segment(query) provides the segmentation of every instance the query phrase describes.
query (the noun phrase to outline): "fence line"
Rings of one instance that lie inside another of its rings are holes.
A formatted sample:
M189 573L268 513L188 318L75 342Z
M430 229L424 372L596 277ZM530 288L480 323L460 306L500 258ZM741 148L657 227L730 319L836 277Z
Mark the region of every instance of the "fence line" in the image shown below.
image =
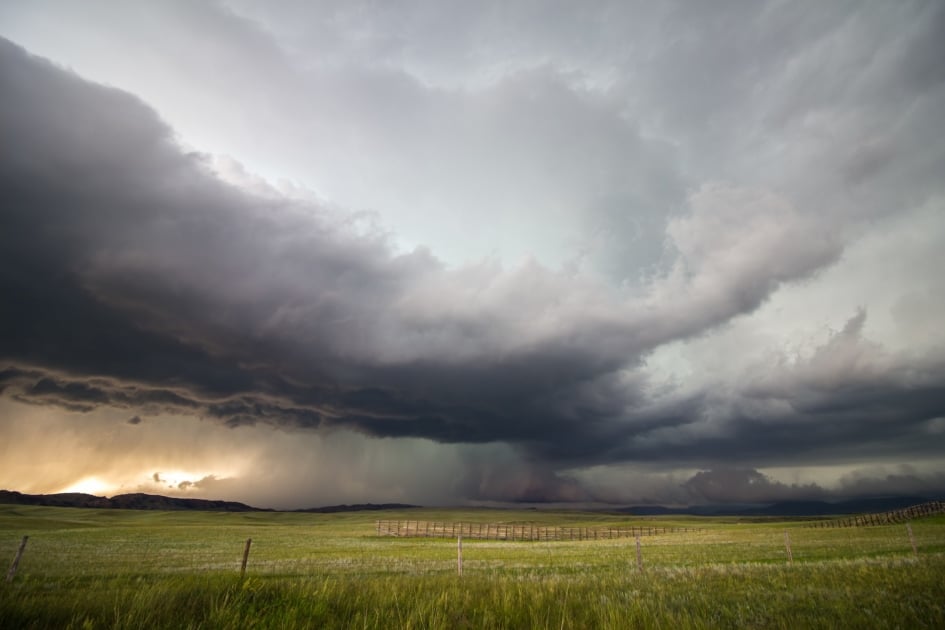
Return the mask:
M469 539L523 541L598 540L701 531L697 528L637 526L625 527L554 527L526 524L480 523L407 520L377 520L376 533L381 536L439 538L455 538L460 535ZM812 523L809 528L838 528L876 526L904 523L917 518L945 513L945 501L933 501L898 510L857 515Z
M376 525L376 534L382 536L440 538L454 538L461 536L468 539L526 541L599 540L699 531L695 528L679 527L654 527L644 526L622 527L551 527L532 524L511 524L401 520L377 520Z
M945 502L939 501L932 501L902 509L884 512L855 515L843 518L816 522L809 526L815 528L841 528L875 526L904 523L917 518L936 515L945 513Z

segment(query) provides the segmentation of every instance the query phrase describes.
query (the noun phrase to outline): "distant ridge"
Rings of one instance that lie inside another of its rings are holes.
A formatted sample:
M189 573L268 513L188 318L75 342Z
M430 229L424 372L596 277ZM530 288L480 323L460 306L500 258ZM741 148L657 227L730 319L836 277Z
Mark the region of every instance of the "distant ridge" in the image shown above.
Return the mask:
M270 509L253 507L239 502L171 497L141 493L134 493L117 495L110 498L81 493L64 493L35 495L0 489L0 504L10 504L84 508L155 510L248 512L275 511ZM395 503L340 505L317 507L286 511L316 513L331 513L357 511L371 511L416 508L421 506Z
M34 495L5 490L0 490L0 503L62 507L120 509L157 510L225 511L230 512L270 511L231 501L179 498L139 493L117 495L110 498L81 493L63 493L43 495Z
M609 510L625 514L646 516L665 515L736 516L827 516L872 513L901 509L928 502L929 498L904 496L855 499L835 502L817 501L786 501L763 505L708 505L671 508L657 505L649 506L633 506Z
M0 504L11 504L84 508L184 511L260 512L280 511L302 513L329 513L415 509L422 506L400 503L334 505L291 510L273 510L231 501L171 497L141 493L120 494L109 498L82 493L28 494L7 490L0 490ZM636 516L678 515L764 517L771 516L818 517L873 513L903 509L928 502L930 498L903 496L856 499L835 502L813 501L780 502L764 505L708 505L677 507L668 507L657 505L631 506L619 508L607 508L599 511Z
M929 498L906 496L874 498L850 500L833 503L813 501L793 502L781 502L753 511L745 512L751 514L777 516L822 516L842 514L856 514L880 512L903 509L928 502Z
M394 503L374 504L369 503L367 504L339 505L292 510L295 512L318 513L330 513L354 511L370 511L418 508L422 506L407 504Z

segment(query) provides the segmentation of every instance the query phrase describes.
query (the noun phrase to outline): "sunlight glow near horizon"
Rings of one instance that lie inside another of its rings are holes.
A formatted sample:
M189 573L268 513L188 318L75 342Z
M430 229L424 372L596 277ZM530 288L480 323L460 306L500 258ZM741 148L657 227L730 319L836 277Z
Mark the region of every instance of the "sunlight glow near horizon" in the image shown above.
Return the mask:
M138 492L168 494L174 495L196 493L201 489L201 482L214 482L234 478L229 474L222 475L208 472L196 472L181 470L137 472L122 479L114 479L107 480L97 476L86 476L63 488L51 491L54 493L80 493L110 497L118 494Z
M57 492L68 493L80 493L96 495L103 495L113 490L115 486L105 482L97 477L86 477Z

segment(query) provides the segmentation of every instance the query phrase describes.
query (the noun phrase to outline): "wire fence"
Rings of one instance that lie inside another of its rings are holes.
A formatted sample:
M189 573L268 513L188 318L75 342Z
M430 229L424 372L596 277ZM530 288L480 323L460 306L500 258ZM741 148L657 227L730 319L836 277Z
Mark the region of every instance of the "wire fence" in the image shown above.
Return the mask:
M945 513L945 502L939 501L932 501L902 509L883 512L862 514L841 518L815 522L809 527L826 528L843 528L876 526L905 523L918 518L937 515Z
M381 520L350 523L329 519L245 522L215 515L195 517L195 524L163 526L149 519L146 526L116 513L110 524L93 526L78 522L54 529L44 529L32 520L24 520L22 531L0 530L0 561L12 581L33 580L51 584L123 576L146 580L158 575L261 575L298 576L356 574L427 574L456 570L457 541L462 538L465 573L501 571L565 574L621 571L643 566L671 570L689 567L851 561L941 561L945 556L945 525L932 515L941 513L941 502L900 511L889 520L915 514L915 521L877 525L880 516L835 519L837 527L799 522L766 522L746 524L712 521L699 528L633 524L610 527L554 527L540 524Z
M454 538L461 537L469 539L517 541L569 541L602 540L683 533L698 531L697 528L652 526L606 527L573 527L543 526L539 524L513 524L491 523L451 522L409 520L377 520L376 525L376 533L381 536L436 538Z

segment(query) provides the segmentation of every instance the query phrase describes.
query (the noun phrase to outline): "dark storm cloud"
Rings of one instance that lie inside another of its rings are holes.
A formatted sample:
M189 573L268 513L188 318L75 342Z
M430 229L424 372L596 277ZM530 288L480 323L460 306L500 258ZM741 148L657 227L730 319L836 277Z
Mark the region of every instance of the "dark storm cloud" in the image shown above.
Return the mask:
M720 468L699 471L680 486L687 494L686 501L694 503L765 503L783 501L825 501L854 498L901 496L938 497L945 495L945 475L940 472L919 473L906 464L897 467L897 472L885 473L880 470L861 470L841 477L838 484L829 489L813 482L803 483L786 483L775 480L754 468Z
M124 407L199 413L237 425L261 421L306 426L349 424L376 435L427 437L442 441L541 443L561 436L579 443L620 404L600 394L608 375L663 337L712 323L688 317L649 336L610 311L621 306L596 289L533 265L511 272L471 269L449 274L424 250L395 256L380 235L356 235L319 208L310 205L251 197L214 179L197 156L179 153L167 128L149 110L129 95L88 84L7 44L3 56L3 132L16 151L5 154L3 169L3 292L9 298L3 316L10 391L20 399L84 409L107 403ZM487 300L478 313L459 310L470 278Z
M740 469L724 468L698 472L683 484L683 488L690 493L695 502L725 503L730 502L754 502L808 500L817 500L826 498L827 494L818 484L787 484L772 480L766 475L754 469Z
M423 248L399 254L381 232L317 206L276 196L258 197L219 181L203 156L183 153L155 112L127 93L96 86L2 41L0 51L0 131L5 147L0 158L0 359L2 392L18 400L84 411L107 405L142 414L177 413L213 418L234 427L259 423L304 428L350 427L375 436L426 438L442 442L515 444L533 460L527 475L505 476L471 470L465 496L558 500L587 498L581 487L556 472L557 467L629 461L808 461L828 453L934 453L945 437L930 424L945 411L943 364L890 358L863 370L877 352L860 344L856 320L805 365L766 367L731 391L703 391L655 400L640 367L647 353L665 343L702 333L758 307L781 285L813 274L837 260L843 249L831 226L772 193L737 185L703 185L690 195L685 212L656 223L665 230L666 268L636 296L586 278L528 263L509 270L487 262L450 270ZM861 154L848 176L857 181L881 170L888 159L882 147ZM763 479L736 475L734 486L762 487L776 495L793 493ZM701 476L688 487L710 500L711 479Z
M848 496L885 496L908 495L928 497L940 497L945 496L945 473L922 474L915 470L908 464L898 466L896 472L888 473L867 470L843 476L840 480L838 494Z
M860 335L868 313L861 310L806 359L792 361L782 356L768 364L753 366L751 375L744 375L738 382L701 390L699 395L676 399L646 411L636 425L635 435L625 440L612 440L611 456L616 460L645 460L690 462L698 466L710 462L719 467L735 460L743 464L797 466L826 462L839 462L909 453L911 457L936 457L945 447L945 434L940 428L945 402L945 359L937 352L919 359L909 354L890 354ZM633 411L625 421L633 422Z

